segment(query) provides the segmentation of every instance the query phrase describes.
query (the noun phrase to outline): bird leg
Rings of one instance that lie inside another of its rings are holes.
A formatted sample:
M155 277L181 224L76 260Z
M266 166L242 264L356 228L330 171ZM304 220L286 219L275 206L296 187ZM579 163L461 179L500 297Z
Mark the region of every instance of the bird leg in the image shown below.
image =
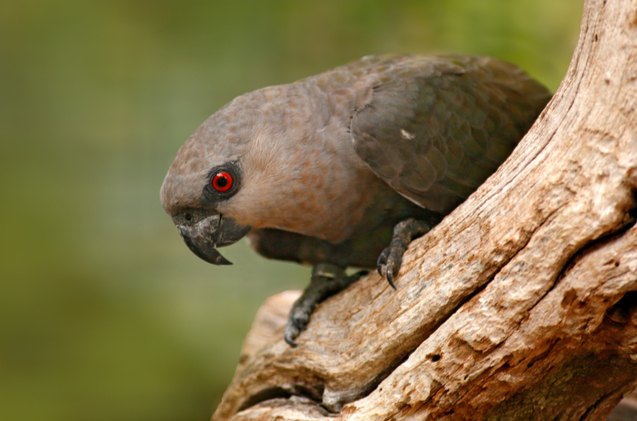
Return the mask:
M306 327L309 321L311 315L316 306L330 296L344 289L351 284L367 273L366 271L361 271L349 276L345 274L344 268L339 266L327 263L319 263L314 266L313 269L310 283L299 298L295 301L289 314L284 334L284 338L287 343L295 348L296 344L295 340L298 336Z
M421 236L428 232L435 224L430 221L419 220L410 218L400 222L395 225L392 238L389 246L382 251L377 260L377 270L381 276L385 276L391 287L396 289L393 280L398 273L402 263L402 257L412 240Z

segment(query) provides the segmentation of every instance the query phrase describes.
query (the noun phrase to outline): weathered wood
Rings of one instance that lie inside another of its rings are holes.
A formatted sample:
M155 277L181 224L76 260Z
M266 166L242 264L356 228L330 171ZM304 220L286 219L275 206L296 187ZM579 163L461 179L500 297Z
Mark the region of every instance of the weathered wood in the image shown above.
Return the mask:
M282 326L294 293L285 293L267 300L248 336L237 372L212 419L321 419L328 417L351 420L418 419L598 419L608 413L624 395L637 385L637 181L637 0L589 0L586 4L579 42L566 78L541 116L506 163L471 197L423 238L414 242L405 257L395 292L374 273L323 303L313 315L307 331L300 335L297 348L291 348L282 341Z

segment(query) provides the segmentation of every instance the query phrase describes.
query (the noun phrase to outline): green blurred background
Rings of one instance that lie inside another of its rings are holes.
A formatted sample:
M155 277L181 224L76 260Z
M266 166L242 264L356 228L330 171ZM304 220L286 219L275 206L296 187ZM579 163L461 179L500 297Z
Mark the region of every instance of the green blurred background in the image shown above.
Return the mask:
M236 265L216 268L197 259L186 249L159 203L157 191L179 145L212 112L237 95L259 87L291 81L371 53L396 52L458 52L493 55L519 64L554 90L565 73L576 40L581 10L580 1L529 0L437 1L158 1L142 0L80 1L27 0L0 5L0 171L1 285L0 302L0 418L4 420L207 420L234 371L242 340L261 301L278 290L304 287L310 271L293 264L267 261L253 254L243 242L224 252Z

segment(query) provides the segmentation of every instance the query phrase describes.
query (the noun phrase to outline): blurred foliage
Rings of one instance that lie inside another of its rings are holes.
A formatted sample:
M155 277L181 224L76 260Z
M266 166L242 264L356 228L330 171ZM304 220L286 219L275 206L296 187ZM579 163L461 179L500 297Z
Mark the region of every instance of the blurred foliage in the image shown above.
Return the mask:
M519 64L555 90L566 69L576 40L581 10L580 1L556 2L551 0L417 1L280 1L196 1L142 0L80 1L29 0L3 3L0 10L0 189L1 268L0 321L0 418L8 420L207 420L232 374L239 355L241 341L258 306L266 296L285 289L304 287L309 269L259 258L243 242L226 251L235 267L212 267L189 254L159 204L158 192L163 176L181 142L212 112L238 94L267 85L288 82L371 53L396 52L458 52L493 55Z

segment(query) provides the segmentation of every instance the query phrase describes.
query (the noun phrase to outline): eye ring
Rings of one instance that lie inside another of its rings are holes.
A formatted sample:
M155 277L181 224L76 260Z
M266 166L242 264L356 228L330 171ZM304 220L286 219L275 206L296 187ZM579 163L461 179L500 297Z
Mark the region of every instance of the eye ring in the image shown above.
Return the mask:
M227 171L220 170L216 172L211 178L210 184L213 189L217 192L221 193L225 193L232 189L234 183L234 179L232 175Z
M218 166L212 167L208 173L203 189L203 198L205 202L211 206L214 206L218 203L226 200L233 196L241 188L242 175L240 166L234 161L230 161Z

